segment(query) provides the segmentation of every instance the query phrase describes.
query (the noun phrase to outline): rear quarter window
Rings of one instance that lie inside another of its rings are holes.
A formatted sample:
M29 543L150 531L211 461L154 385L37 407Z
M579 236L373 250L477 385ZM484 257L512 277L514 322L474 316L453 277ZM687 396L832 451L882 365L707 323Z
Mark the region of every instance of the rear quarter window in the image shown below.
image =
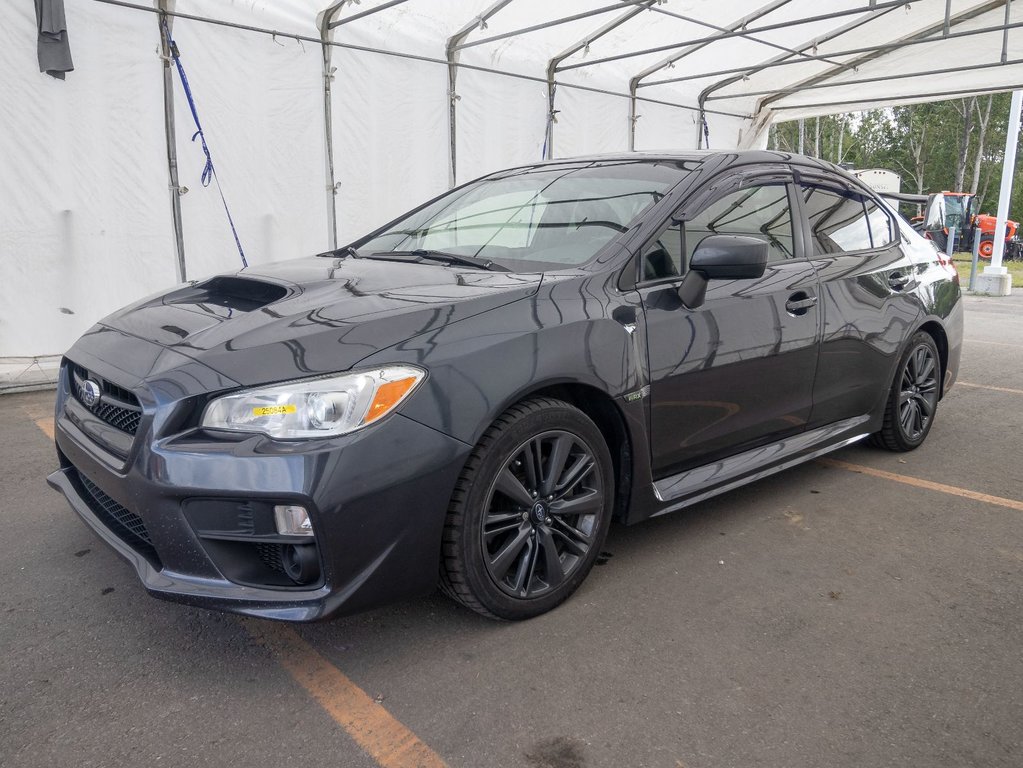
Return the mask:
M816 255L823 255L872 249L872 241L870 223L868 219L863 197L854 193L829 189L823 187L804 185L802 191L804 206L810 227L813 248Z

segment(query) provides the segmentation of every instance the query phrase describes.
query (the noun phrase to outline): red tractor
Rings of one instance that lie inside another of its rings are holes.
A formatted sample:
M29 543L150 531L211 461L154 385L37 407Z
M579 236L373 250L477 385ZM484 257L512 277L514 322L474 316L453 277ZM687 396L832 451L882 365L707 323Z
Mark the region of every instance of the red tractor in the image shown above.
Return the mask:
M975 238L979 238L978 254L982 259L990 259L993 253L996 222L996 216L973 213L976 196L969 193L945 192L929 195L924 216L918 218L923 235L935 241L940 250L945 250L950 230L954 228L956 232L955 250L971 251ZM1005 260L1018 259L1023 255L1023 243L1016 237L1018 222L1006 221Z

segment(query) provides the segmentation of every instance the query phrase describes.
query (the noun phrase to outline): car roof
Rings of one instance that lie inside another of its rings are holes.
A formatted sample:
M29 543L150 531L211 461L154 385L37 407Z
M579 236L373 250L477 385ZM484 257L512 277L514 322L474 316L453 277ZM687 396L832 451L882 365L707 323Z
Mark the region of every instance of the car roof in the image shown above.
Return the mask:
M703 163L715 159L731 159L733 165L779 164L794 165L835 174L846 180L856 181L854 177L845 169L833 163L821 159L795 153L766 150L707 150L644 150L584 155L550 159L522 165L517 167L526 168L541 167L566 163L585 162L600 164L605 163L609 164L630 161L654 162L663 161L678 161Z

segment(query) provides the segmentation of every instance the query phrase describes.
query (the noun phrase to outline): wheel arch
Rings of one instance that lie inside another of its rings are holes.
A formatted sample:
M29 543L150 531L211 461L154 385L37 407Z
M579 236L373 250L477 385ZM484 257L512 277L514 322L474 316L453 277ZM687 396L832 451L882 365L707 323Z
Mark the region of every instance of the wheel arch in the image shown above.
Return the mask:
M595 386L576 382L560 382L543 384L517 395L514 401L505 407L510 407L516 403L536 397L549 397L564 401L577 408L593 421L603 435L611 456L615 474L615 502L613 518L621 522L626 519L632 488L635 453L625 417L614 398Z
M941 363L940 390L939 397L943 397L945 393L945 378L949 363L949 344L947 335L943 326L937 320L929 320L922 324L918 330L925 332L932 337L938 350L940 365Z

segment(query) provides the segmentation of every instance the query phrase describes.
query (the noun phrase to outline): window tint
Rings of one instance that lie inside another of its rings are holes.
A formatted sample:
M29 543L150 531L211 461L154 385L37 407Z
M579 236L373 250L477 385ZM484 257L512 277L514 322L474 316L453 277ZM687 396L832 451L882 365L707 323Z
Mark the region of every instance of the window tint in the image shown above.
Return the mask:
M815 255L863 250L872 248L870 230L862 197L851 193L841 192L814 186L804 186L803 191L806 212L810 226Z
M699 243L709 235L720 234L753 236L769 243L769 263L794 258L791 212L785 184L772 184L746 188L733 192L714 202L682 223L669 226L644 252L642 280L662 279L682 275Z
M745 188L727 195L685 221L685 247L687 263L702 239L714 234L745 235L766 240L770 246L768 261L780 261L794 257L791 214L785 185L774 184Z
M645 250L642 266L643 273L641 279L645 281L662 279L682 275L685 271L682 228L682 224L673 224L662 232L653 243L649 244Z
M884 247L892 242L891 223L889 218L885 211L872 200L867 197L866 202L867 217L872 238L873 247L876 248Z
M576 162L508 171L457 189L391 225L387 230L357 244L359 250L368 253L421 249L436 250L493 260L506 267L525 271L582 264L593 258L599 250L628 229L649 208L690 172L691 166L680 162L625 161L600 163Z

